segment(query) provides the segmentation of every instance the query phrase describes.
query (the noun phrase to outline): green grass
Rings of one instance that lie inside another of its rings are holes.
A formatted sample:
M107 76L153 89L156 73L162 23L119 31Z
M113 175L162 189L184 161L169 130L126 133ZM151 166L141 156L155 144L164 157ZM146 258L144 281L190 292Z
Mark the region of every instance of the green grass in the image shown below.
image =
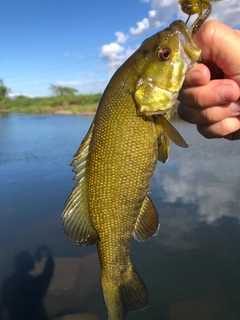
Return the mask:
M20 96L14 99L5 98L0 100L0 111L18 112L35 113L55 113L61 111L70 112L74 114L88 112L95 112L97 108L99 102L101 98L101 93L97 94L82 95L70 96L58 96L54 97L34 98L29 98L22 96Z

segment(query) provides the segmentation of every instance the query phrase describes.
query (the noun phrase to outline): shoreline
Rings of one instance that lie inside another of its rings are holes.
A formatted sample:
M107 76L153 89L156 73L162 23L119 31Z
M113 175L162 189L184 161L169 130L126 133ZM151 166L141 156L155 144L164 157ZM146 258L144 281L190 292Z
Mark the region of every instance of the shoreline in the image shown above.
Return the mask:
M71 110L63 110L65 109L59 110L53 111L53 110L49 112L34 112L28 111L14 110L4 109L0 109L0 113L19 113L37 115L68 115L87 116L95 116L97 109L95 110L86 110L74 112L71 112ZM172 114L171 120L169 121L181 121L176 111Z
M59 110L51 112L27 112L15 110L14 111L7 109L0 109L0 113L20 113L37 114L52 114L69 115L79 115L94 116L96 112L97 111L92 110L88 110L75 112L74 113L69 110Z
M89 116L95 115L96 111L91 110L87 111L88 110L84 111L80 111L75 113L73 113L69 110L57 110L59 111L55 111L53 114L69 115L88 115L86 116L90 115Z

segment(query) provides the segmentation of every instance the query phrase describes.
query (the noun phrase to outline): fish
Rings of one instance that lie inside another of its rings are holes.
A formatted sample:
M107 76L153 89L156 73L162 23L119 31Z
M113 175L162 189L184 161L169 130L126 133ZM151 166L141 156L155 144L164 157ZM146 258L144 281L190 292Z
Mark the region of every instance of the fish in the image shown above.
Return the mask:
M158 233L159 225L159 220L157 212L149 196L149 186L158 159L164 163L168 160L170 150L169 143L169 137L176 145L186 148L187 144L180 134L168 121L180 89L183 83L186 72L199 61L201 52L194 42L184 22L177 20L165 29L146 39L138 49L122 64L112 77L103 94L91 125L71 163L77 182L66 202L62 215L63 228L68 238L77 245L84 246L96 244L101 268L101 280L102 292L109 320L126 320L128 312L146 308L148 304L148 295L146 286L130 260L130 250L133 237L139 241L144 241Z
M210 15L212 10L212 7L210 2L216 2L220 0L179 0L179 4L181 5L181 10L185 13L189 15L189 16L186 23L187 23L191 15L198 14L197 18L189 29L192 34L196 33L196 32L199 28L207 19Z

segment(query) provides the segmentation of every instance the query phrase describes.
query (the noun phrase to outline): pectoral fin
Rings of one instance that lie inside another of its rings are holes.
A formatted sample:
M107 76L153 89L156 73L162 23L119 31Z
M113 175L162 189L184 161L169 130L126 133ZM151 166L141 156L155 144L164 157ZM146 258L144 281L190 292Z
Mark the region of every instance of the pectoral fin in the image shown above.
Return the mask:
M176 145L185 148L189 147L188 146L187 144L180 134L168 121L164 116L160 115L153 117L156 128L158 140L158 160L164 163L168 160L170 153L169 137Z
M71 164L74 167L73 170L76 174L75 178L78 182L72 191L66 202L65 207L62 214L62 222L64 230L68 238L73 242L78 245L83 246L94 244L98 241L98 235L92 224L92 222L89 214L87 196L87 189L85 175L86 166L89 149L89 145L91 140L94 124L92 124L87 134L75 155L74 159Z
M153 236L157 235L160 226L157 212L152 202L148 196L147 196L144 201L137 219L135 226L133 235L136 240L140 241L144 241Z
M170 148L168 136L162 129L158 136L158 160L164 163L168 160L170 152Z
M160 126L163 130L165 134L167 134L170 139L177 145L183 148L187 148L188 146L186 142L180 134L168 121L164 116L161 115L156 118L156 124Z

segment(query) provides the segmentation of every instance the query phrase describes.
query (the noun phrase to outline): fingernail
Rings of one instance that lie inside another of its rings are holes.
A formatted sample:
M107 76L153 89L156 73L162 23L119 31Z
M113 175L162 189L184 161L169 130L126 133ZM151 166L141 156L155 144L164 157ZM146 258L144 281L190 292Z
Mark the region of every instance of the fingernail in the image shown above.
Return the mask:
M240 114L240 101L236 101L238 102L231 103L230 108L231 112L235 114Z

